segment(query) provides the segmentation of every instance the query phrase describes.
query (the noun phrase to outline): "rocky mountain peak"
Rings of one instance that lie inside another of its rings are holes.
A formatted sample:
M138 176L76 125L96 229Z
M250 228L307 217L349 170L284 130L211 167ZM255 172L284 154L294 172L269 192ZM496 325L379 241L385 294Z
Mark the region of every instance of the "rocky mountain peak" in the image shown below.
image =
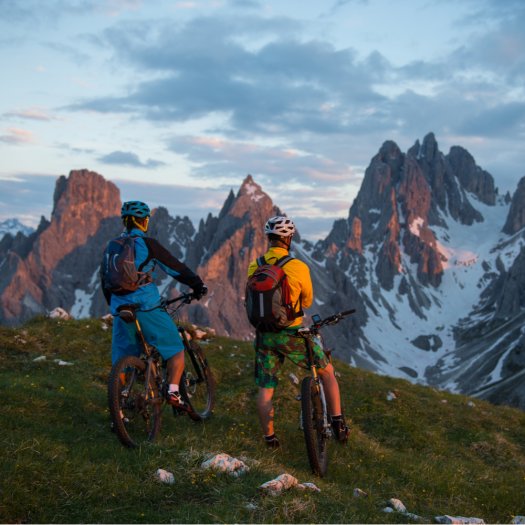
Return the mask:
M389 167L392 174L396 174L398 171L404 160L404 155L396 143L390 140L384 142L379 151L377 155L372 159L372 163L377 162L383 163Z
M233 333L243 337L251 333L252 329L247 321L240 293L244 293L248 266L251 261L265 252L267 248L267 241L264 231L264 225L268 218L281 213L269 197L253 179L249 174L244 180L236 195L230 192L217 218L209 216L206 222L201 224L193 242L192 255L189 260L198 262L198 273L214 292L208 301L206 309L196 307L193 319L198 322L224 326L225 333Z
M452 146L449 153L446 158L459 181L462 188L478 197L481 202L490 205L494 205L496 200L497 190L495 187L493 178L490 174L479 167L470 153L460 146Z
M424 137L422 147L420 153L427 161L432 162L436 157L439 153L438 144L435 137L434 133L430 132Z
M251 212L258 208L260 208L266 211L268 208L273 206L271 199L253 179L251 175L247 175L240 187L230 212L231 213L236 216L241 216L249 211Z
M114 184L108 181L101 175L95 172L84 169L79 170L71 170L68 177L63 175L58 178L56 184L54 194L54 205L52 215L52 219L61 217L64 211L83 206L85 210L91 209L95 214L101 212L105 215L109 214L111 215L120 214L120 192Z
M519 182L516 190L512 198L508 216L502 231L510 235L515 234L525 226L525 176Z
M26 315L38 313L47 306L47 300L49 296L54 272L61 261L76 249L84 246L91 237L95 236L104 220L120 215L120 193L117 187L97 173L86 170L73 170L68 177L62 176L57 180L54 195L54 206L50 220L40 232L27 254L11 252L9 281L5 287L0 287L0 317L5 319L22 318Z

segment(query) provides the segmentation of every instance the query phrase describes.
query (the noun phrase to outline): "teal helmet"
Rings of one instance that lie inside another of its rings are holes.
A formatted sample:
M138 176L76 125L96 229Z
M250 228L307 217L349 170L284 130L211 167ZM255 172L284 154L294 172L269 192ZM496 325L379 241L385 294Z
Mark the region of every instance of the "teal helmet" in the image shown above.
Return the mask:
M143 202L139 201L130 201L123 203L121 211L121 219L130 216L141 218L149 217L151 214L149 206Z

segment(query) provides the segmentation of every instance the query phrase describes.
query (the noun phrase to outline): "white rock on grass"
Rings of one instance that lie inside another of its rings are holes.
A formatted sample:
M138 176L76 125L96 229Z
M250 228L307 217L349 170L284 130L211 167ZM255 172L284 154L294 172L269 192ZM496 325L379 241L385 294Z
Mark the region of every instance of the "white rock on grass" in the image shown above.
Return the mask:
M366 492L359 488L354 488L353 493L353 497L357 498L362 497L368 497L368 495Z
M42 355L38 357L34 359L33 358L33 362L39 362L46 361L47 357L44 355Z
M442 516L438 516L434 518L436 523L445 524L460 524L458 525L467 524L477 524L481 525L485 524L484 520L479 518L471 517L452 516L448 515L444 515Z
M299 385L299 378L292 372L288 374L288 377L290 381L293 385Z
M60 307L56 307L48 313L48 318L61 319L68 320L72 319L71 315L65 310L64 309Z
M391 507L396 511L402 513L407 513L407 510L405 505L399 499L395 498L391 498L388 503L390 507Z
M205 461L201 464L201 468L206 469L212 469L224 472L234 477L238 477L249 471L249 467L242 461L236 458L234 458L224 453L220 453Z
M517 515L518 516L514 516L511 522L511 524L525 524L525 516Z
M281 494L282 492L298 485L298 480L293 476L287 473L283 473L278 477L263 484L259 488L261 491L272 496L276 496Z
M173 473L170 472L160 468L156 471L155 476L157 480L163 483L169 484L173 484L175 481Z
M205 338L207 335L208 334L204 331L200 329L196 329L194 333L194 335L197 340L201 340Z
M61 360L62 359L54 359L54 362L58 364L60 366L72 366L73 364L73 363Z
M387 401L392 401L396 399L398 397L396 393L392 391L389 391L386 397Z
M414 521L428 521L428 520L408 511L406 507L402 502L402 501L396 498L391 498L388 502L388 507L382 510L385 512L392 512L396 511L402 514L408 518Z
M322 492L320 491L322 490L313 483L309 482L306 482L302 483L298 483L295 488L302 490L306 490L316 492Z

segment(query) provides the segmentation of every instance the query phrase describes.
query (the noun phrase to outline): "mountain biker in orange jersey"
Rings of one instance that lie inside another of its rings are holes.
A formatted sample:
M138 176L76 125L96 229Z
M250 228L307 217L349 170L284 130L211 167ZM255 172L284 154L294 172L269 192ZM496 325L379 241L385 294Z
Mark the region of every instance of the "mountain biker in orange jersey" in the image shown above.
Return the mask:
M120 236L130 236L134 238L135 265L145 277L144 282L136 291L122 294L112 293L106 288L103 278L102 287L106 299L114 316L112 344L112 363L114 364L122 357L128 355L140 356L140 348L137 343L134 323L126 323L118 315L118 308L133 303L137 308L136 313L147 341L156 347L167 364L168 386L167 402L173 406L183 409L187 408L179 392L179 384L184 368L184 348L178 329L166 311L161 306L160 294L151 276L156 266L160 266L166 273L178 281L192 288L194 296L199 300L208 292L200 277L177 259L155 239L146 236L150 215L150 210L147 204L139 201L128 201L122 205L121 216L126 230Z
M276 448L280 445L274 431L274 409L272 400L278 381L277 374L286 356L297 365L306 359L306 350L304 338L296 334L302 323L302 314L301 307L309 308L313 301L313 287L308 266L303 262L294 258L283 266L290 288L291 302L295 307L297 317L289 327L277 332L258 332L255 341L255 381L259 388L257 400L257 409L266 444L271 448ZM334 435L339 442L346 443L349 431L342 414L339 386L335 374L334 368L318 344L314 342L314 357L325 391ZM269 241L269 249L263 256L268 264L273 264L283 257L288 255L292 239L295 232L295 226L292 220L283 216L269 218L265 226L265 232ZM256 259L249 264L248 277L252 275L258 267Z

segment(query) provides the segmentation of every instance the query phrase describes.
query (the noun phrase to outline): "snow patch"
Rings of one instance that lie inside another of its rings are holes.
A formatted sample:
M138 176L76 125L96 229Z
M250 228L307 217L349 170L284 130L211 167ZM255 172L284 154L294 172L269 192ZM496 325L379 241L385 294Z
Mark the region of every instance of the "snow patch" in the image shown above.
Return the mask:
M417 217L410 223L409 228L412 234L418 237L420 236L420 230L422 229L424 222L423 218L419 217Z
M251 183L247 183L245 186L246 192L250 197L252 201L257 202L262 199L264 195L256 185Z

